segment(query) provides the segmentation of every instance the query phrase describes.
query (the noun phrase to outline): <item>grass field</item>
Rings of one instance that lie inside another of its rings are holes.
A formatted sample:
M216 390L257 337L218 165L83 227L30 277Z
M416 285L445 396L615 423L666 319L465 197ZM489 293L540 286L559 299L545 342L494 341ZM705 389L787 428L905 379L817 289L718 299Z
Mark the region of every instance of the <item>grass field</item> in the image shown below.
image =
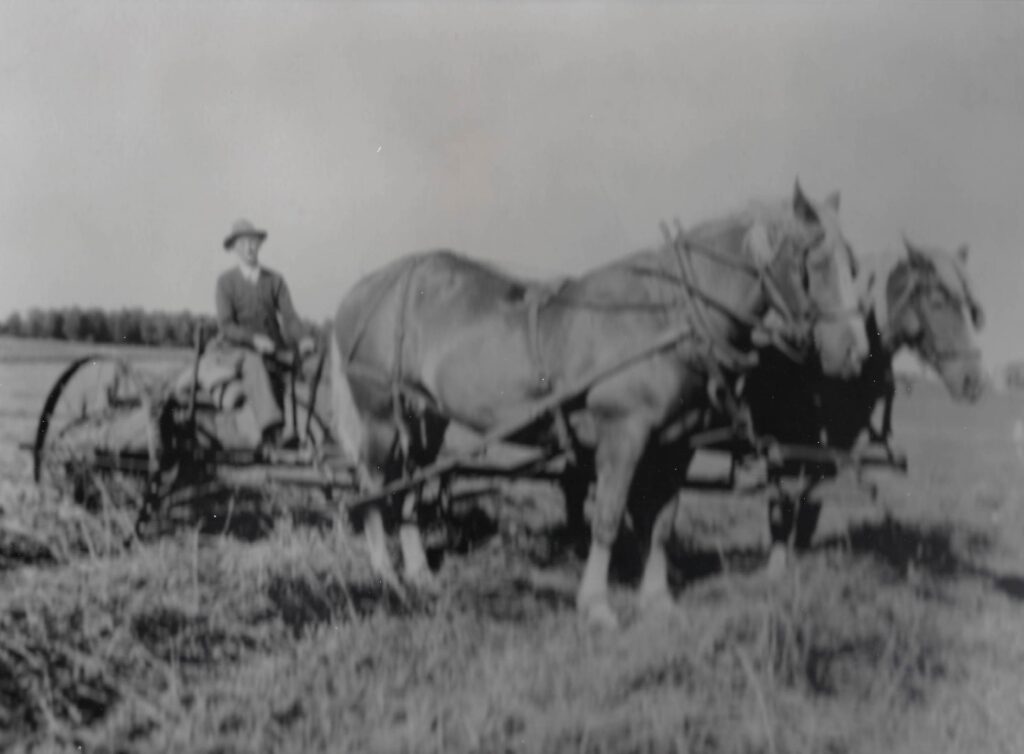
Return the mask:
M46 390L71 352L56 344L17 355L10 341L0 346L0 751L394 752L1023 752L1024 736L1024 458L1012 439L1024 399L995 393L975 407L953 406L937 387L924 385L896 404L897 439L910 456L910 476L879 475L876 502L849 486L833 491L813 549L777 584L761 575L767 541L764 506L755 499L716 499L688 513L674 572L676 610L670 614L638 615L629 569L623 568L612 598L627 623L619 634L598 634L578 624L571 600L582 564L549 536L562 513L558 494L542 484L518 483L483 497L441 565L442 596L404 606L381 594L348 527L301 515L306 501L288 490L270 489L262 496L260 526L212 523L213 510L159 538L138 542L118 511L92 515L30 483L29 459L15 444L30 437Z

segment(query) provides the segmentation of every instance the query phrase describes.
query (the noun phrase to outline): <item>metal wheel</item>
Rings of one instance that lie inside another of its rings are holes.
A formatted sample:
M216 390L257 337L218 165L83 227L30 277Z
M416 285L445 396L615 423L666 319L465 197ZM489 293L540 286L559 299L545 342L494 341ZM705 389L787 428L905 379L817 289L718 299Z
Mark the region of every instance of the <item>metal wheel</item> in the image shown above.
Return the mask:
M111 496L141 498L147 481L157 468L157 429L152 419L151 402L144 381L125 361L98 354L76 360L60 376L48 395L39 419L33 451L35 480L90 507L97 507L106 503Z

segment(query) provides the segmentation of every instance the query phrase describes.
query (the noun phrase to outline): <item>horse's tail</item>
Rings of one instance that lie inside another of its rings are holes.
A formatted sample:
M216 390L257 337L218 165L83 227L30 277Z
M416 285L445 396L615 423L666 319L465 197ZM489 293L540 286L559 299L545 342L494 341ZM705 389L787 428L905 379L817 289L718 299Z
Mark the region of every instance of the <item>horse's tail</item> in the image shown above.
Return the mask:
M342 359L338 345L338 332L332 333L330 347L332 408L336 439L346 458L359 466L363 465L365 429L354 401L350 385L342 364Z

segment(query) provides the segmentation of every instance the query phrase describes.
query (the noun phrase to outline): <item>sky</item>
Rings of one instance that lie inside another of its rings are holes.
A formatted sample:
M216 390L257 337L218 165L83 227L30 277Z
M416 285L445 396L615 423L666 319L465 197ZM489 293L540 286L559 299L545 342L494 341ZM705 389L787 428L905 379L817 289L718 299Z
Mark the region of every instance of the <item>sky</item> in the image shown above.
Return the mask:
M1024 356L1024 151L1024 3L699 4L493 3L22 2L0 2L0 315L34 306L124 306L212 312L215 279L232 261L220 244L234 220L244 216L270 232L261 260L285 275L301 314L317 321L331 315L346 290L368 271L412 251L446 247L496 262L512 272L537 277L577 273L659 240L658 221L679 218L685 227L742 206L749 199L789 195L797 176L812 198L841 190L843 229L859 254L896 246L904 232L921 243L972 246L969 267L989 317L980 341L990 364Z

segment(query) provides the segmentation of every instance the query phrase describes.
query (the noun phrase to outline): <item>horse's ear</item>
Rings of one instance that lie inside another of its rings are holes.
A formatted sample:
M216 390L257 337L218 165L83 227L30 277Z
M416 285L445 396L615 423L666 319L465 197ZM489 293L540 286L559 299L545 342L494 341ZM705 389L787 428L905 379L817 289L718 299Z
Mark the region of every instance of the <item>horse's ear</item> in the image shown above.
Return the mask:
M907 253L908 258L911 264L919 266L927 266L927 259L925 254L918 248L914 244L904 232L902 240Z
M975 329L979 331L985 326L985 315L982 307L975 297L972 287L967 278L966 265L969 255L969 248L967 244L961 244L953 254L957 263L956 272L962 282L967 305Z
M798 178L795 183L793 199L793 209L794 213L798 219L807 224L819 224L819 219L818 214L813 205L803 192Z
M840 191L834 191L826 197L824 204L832 210L833 212L838 213L840 209Z

